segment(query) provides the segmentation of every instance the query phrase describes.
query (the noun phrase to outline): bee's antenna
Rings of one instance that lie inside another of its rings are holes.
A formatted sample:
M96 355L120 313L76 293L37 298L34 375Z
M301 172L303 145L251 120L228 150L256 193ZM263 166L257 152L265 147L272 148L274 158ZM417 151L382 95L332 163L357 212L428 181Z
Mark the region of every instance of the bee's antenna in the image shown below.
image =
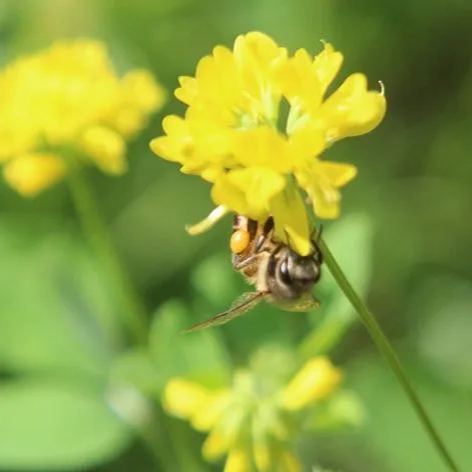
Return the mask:
M290 245L291 240L290 236L287 231L288 230L284 229L284 233L287 241L287 245L291 247L291 243Z

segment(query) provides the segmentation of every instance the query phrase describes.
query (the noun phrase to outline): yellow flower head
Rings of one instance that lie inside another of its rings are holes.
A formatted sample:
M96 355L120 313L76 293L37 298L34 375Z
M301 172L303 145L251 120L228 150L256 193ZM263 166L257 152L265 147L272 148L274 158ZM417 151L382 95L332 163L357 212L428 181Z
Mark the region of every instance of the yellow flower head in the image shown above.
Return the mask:
M221 207L260 221L273 215L277 236L303 256L311 252L310 232L304 198L306 193L316 215L322 218L335 218L339 215L340 189L356 175L356 168L350 164L330 162L321 159L322 152L338 139L368 133L379 124L385 114L386 102L383 91L368 91L366 77L359 73L350 75L331 95L326 92L342 64L342 55L326 42L321 53L313 57L303 48L291 55L264 33L252 32L237 37L232 49L217 45L210 55L203 57L197 65L195 77L181 77L174 95L188 106L184 118L169 115L163 123L165 135L152 140L151 147L156 154L168 160L179 162L184 173L196 174L212 183L212 200ZM206 227L215 221L211 220L199 227Z
M291 445L296 434L302 427L302 419L308 408L329 397L336 391L341 379L340 370L334 367L327 358L317 357L308 361L287 385L264 378L259 372L247 369L236 372L231 386L220 390L210 390L197 383L181 378L171 379L165 387L163 398L164 409L170 414L189 421L196 430L209 433L203 445L202 454L207 461L215 461L227 455L225 472L248 472L255 469L262 472L277 471L283 472L290 471L297 472L301 470L301 465L291 451Z
M122 174L126 169L125 153L127 140L145 125L147 116L163 104L164 93L148 71L136 70L127 73L122 78L118 77L111 63L105 46L100 41L78 40L68 42L58 42L45 51L18 59L0 71L0 161L4 163L4 174L8 183L24 196L33 196L62 178L66 171L65 154L77 156L96 165L105 172L112 174Z
M323 357L316 357L307 362L291 381L284 390L282 397L282 402L285 408L289 410L298 410L329 395L338 385L342 377L341 371L335 368L327 358Z

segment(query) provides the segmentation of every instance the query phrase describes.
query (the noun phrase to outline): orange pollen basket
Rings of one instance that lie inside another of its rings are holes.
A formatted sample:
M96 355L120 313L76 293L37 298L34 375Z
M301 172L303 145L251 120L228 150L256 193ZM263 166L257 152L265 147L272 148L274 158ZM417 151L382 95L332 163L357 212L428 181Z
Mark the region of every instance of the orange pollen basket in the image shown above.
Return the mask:
M250 235L248 231L244 229L237 229L232 235L230 241L230 248L233 253L238 254L244 251L248 246L250 242Z

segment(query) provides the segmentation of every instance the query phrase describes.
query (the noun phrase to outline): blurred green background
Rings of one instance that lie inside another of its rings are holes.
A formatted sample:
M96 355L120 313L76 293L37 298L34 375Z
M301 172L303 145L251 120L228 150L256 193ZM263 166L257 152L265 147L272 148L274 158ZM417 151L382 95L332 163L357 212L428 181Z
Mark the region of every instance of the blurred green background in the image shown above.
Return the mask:
M389 109L383 124L370 135L336 144L326 157L356 163L360 176L343 192L343 214L339 222L326 224L327 238L396 346L408 372L462 470L472 470L472 222L472 46L472 8L469 0L430 1L252 0L4 0L0 2L0 60L3 65L21 54L37 51L59 38L96 37L108 43L119 69L142 66L152 70L170 94L167 105L129 149L130 171L123 177L111 179L90 168L87 172L119 251L151 314L160 306L151 334L151 357L155 363L148 366L140 352L128 352L118 318L121 307L81 233L66 186L62 183L33 200L22 199L2 183L0 192L0 470L87 470L94 471L155 470L146 451L129 424L137 422L153 406L126 385L135 385L155 399L182 352L191 348L187 339L165 345L166 335L224 308L245 286L232 271L227 246L230 223L228 218L209 233L191 239L183 227L204 217L212 207L207 186L200 179L180 174L176 166L158 159L148 150L149 139L161 133L161 116L184 109L171 95L179 75L192 74L197 60L217 44L230 45L238 34L252 30L265 31L283 46L320 51L319 38L331 41L346 56L341 76L358 70L366 73L373 87L378 79L385 83ZM330 351L335 363L346 369L345 384L358 393L364 404L365 419L358 427L304 435L297 447L308 471L314 465L345 472L432 472L445 470L395 380L327 274L318 292L324 308L308 316L286 313L270 307L260 307L249 316L216 331L193 353L203 374L212 376L221 362L244 365L258 346L273 344L290 348L317 325L319 329L306 345L314 352ZM187 423L165 417L158 411L161 447L168 449L176 461L174 470L221 470L203 463L198 453L203 437L191 430Z

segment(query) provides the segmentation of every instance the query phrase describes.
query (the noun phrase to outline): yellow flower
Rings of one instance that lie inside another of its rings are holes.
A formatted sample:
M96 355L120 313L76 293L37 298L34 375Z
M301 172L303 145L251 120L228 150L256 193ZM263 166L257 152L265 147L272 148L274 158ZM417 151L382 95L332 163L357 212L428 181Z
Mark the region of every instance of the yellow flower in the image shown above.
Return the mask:
M33 197L44 189L54 184L64 176L65 170L65 165L61 157L54 154L46 153L26 153L17 156L16 158L6 163L3 170L4 177L8 184L17 190L23 197Z
M211 54L202 58L197 65L195 77L180 77L180 88L176 89L175 96L186 104L197 109L205 110L212 120L231 126L236 127L250 123L254 125L269 118L275 118L280 92L273 84L278 71L286 59L287 52L284 48L280 48L270 37L258 32L254 32L237 37L232 51L223 46L216 46Z
M126 171L127 165L125 158L125 142L119 133L109 128L101 126L96 126L87 128L80 138L81 149L100 169L109 174L121 174Z
M313 206L313 209L320 218L337 218L339 215L339 203L341 199L339 188L343 186L355 177L357 170L355 166L348 164L318 160L315 160L302 168L296 170L295 175L298 183L307 193Z
M299 371L284 390L282 398L283 407L289 410L298 410L328 395L337 387L341 380L341 371L333 366L327 358L323 357L316 357L307 362L303 368Z
M208 461L216 461L227 455L225 471L236 472L249 472L255 470L263 472L297 472L302 470L301 464L291 451L293 440L303 427L301 419L309 407L331 396L339 385L341 378L341 371L334 367L327 358L317 357L310 360L304 365L287 385L282 384L283 379L275 383L272 376L268 381L264 379L259 370L244 369L236 372L231 386L218 390L211 390L197 383L181 378L170 379L165 388L162 401L164 409L170 414L189 421L196 430L209 433L202 447L203 457ZM269 377L273 374L273 369L269 369Z
M175 416L189 419L193 427L200 431L207 431L212 428L215 423L218 419L220 412L227 406L229 391L224 390L218 391L210 391L195 383L182 379L177 378L172 380L167 384L164 399L164 406L167 411Z
M212 199L219 207L218 216L230 210L263 222L269 214L274 217L277 237L303 256L311 252L309 216L304 206L305 193L311 202L314 214L322 218L336 218L339 214L341 195L339 189L357 175L354 165L326 161L320 157L324 150L341 138L367 133L377 126L385 115L386 103L383 91L368 91L365 75L352 73L332 95L326 96L328 88L341 67L342 55L326 42L321 53L313 57L303 48L291 55L264 33L252 32L237 37L231 50L223 46L216 46L210 55L203 57L197 65L195 77L181 77L174 95L188 106L184 118L173 116L165 118L163 124L165 135L152 140L151 149L165 159L180 163L182 172L197 175L212 183ZM213 217L190 229L193 234L212 225L217 220Z
M224 472L251 472L252 466L250 455L245 450L241 448L237 448L230 451L224 468Z
M83 161L89 161L108 174L122 174L126 169L126 140L145 125L149 114L161 106L164 98L163 91L148 72L143 70L130 71L121 78L115 72L103 43L91 40L77 40L56 43L43 52L20 58L0 71L0 159L5 165L4 172L7 182L24 196L32 196L52 185L63 177L67 167L65 159L80 155Z

